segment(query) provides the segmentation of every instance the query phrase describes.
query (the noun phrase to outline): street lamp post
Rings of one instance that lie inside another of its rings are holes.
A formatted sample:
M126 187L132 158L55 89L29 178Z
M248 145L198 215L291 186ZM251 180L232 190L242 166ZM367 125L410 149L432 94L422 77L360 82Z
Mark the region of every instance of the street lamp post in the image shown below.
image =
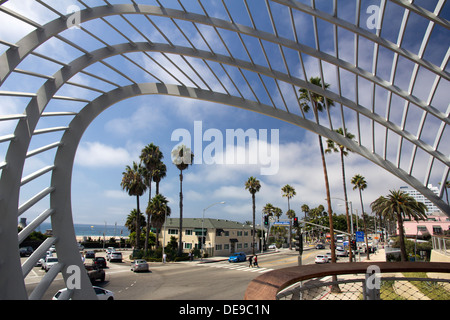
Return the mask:
M225 204L225 201L221 201L221 202L214 203L203 209L202 222L202 235L200 248L202 255L201 253L201 260L203 260L203 252L202 254L203 249L203 242L204 236L206 239L204 232L204 219L205 211L211 207L218 204Z
M165 249L165 242L166 226L167 209L167 204L165 207L164 227L163 238L162 253L162 257L163 263L165 263L164 259ZM157 240L158 242L158 239Z

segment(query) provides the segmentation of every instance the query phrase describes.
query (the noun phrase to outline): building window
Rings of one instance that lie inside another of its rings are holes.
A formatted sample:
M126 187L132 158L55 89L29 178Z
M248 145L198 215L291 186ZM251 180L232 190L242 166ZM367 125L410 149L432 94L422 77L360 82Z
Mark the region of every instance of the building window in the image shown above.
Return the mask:
M441 226L433 226L433 234L442 234L442 230Z
M248 236L248 231L245 231L244 234L244 236Z
M241 231L237 231L237 236L242 236L243 234L243 232Z
M168 234L171 235L178 235L178 229L168 229Z
M192 249L192 243L186 243L188 242L184 243L184 249L190 249L188 250Z
M189 229L188 229L186 230L185 231L185 235L192 235L193 234L193 230Z
M229 231L224 231L224 236L228 236L227 237L229 236Z
M248 243L244 243L244 248L248 248Z
M215 246L215 250L220 251L222 250L222 246L223 245L219 244Z
M224 250L229 250L230 249L230 245L228 244L224 244Z
M242 249L242 243L237 243L237 249Z

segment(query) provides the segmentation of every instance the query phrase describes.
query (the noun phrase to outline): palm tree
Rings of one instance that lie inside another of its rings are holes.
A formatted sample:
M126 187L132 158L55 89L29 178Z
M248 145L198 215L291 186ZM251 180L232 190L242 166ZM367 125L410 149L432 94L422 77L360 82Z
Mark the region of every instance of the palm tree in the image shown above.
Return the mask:
M149 216L151 215L152 219L151 224L156 230L156 248L159 248L159 236L161 228L165 222L166 216L170 216L172 210L167 206L168 200L162 194L158 194L153 197L149 203L146 211Z
M281 216L283 212L281 208L277 207L274 208L274 213L273 213L276 218L277 218L277 223L279 220L279 219Z
M253 227L252 234L253 238L252 247L252 252L254 256L255 254L255 233L256 235L255 226L255 213L256 209L255 200L255 195L257 191L258 193L261 187L260 181L255 178L255 177L251 176L245 183L245 189L249 191L251 193L252 197L252 203L253 219L252 224L253 222Z
M358 174L357 174L352 178L351 183L354 185L353 190L358 189L359 191L363 219L364 227L365 238L367 255L367 260L370 260L368 242L367 232L366 225L366 217L364 209L363 201L362 196L362 192L366 187L367 189L367 183L362 175Z
M158 146L151 143L144 147L141 152L140 158L141 162L145 167L145 177L144 181L147 186L149 190L149 198L148 202L149 204L152 198L151 191L151 184L153 179L154 171L159 163L162 161L163 155ZM144 249L146 253L148 249L149 236L150 230L150 223L151 219L150 212L147 212L147 224Z
M188 149L185 145L181 145L177 148L172 150L172 160L175 165L180 171L180 198L179 205L180 213L179 232L179 236L178 255L181 256L183 248L182 247L182 233L183 211L183 199L182 186L183 176L182 172L188 168L192 163L194 155L189 148Z
M306 113L312 108L316 122L319 123L319 113L334 105L333 101L320 95L302 88L299 90L300 94L299 99L300 105L303 111ZM322 141L321 135L318 135L318 139L322 162L325 183L327 204L328 208L328 214L330 227L331 241L330 245L332 261L334 263L336 262L335 249L333 222L330 191L326 163ZM322 85L321 77L311 77L309 81L312 84L325 89L329 88L329 84L325 83Z
M121 174L123 175L121 183L122 188L127 191L130 196L136 196L137 206L137 214L140 214L139 197L142 196L146 189L147 188L143 180L143 170L142 166L133 161L133 168L127 165L125 171ZM140 229L140 219L136 219L136 249L139 249Z
M398 222L399 232L399 239L402 261L407 261L407 257L404 239L403 217L413 218L416 220L424 220L428 217L426 215L427 207L422 202L418 202L408 194L402 191L393 191L391 190L389 195L385 197L382 196L371 203L372 210L382 215L387 219L395 217Z
M137 222L136 224L137 211L136 209L132 209L130 213L128 215L126 220L125 225L129 231L130 233L135 232L136 232L136 228ZM141 214L139 215L140 221L139 226L140 224L140 226L145 223L145 217Z
M307 204L303 204L301 207L301 211L304 212L304 218L306 222L307 216L307 215L310 211L310 209L308 205Z
M349 214L348 198L347 194L345 170L344 157L348 155L351 150L342 145L338 144L336 145L334 141L327 139L327 148L324 153L338 152L340 153L341 163L342 176L343 182L344 198L346 211L347 227L347 232L351 235L351 222ZM349 139L354 139L354 135L346 130L344 135L344 129L340 128L334 131L338 133ZM351 246L349 246L349 261L352 261L352 255L353 257Z
M156 184L156 194L159 194L159 185L161 180L166 177L166 175L167 169L165 164L162 161L158 163L158 164L154 170L153 173L153 180Z
M288 216L289 218L288 212L289 214L291 210L290 207L290 199L294 197L296 194L295 189L291 186L288 184L287 184L281 189L283 192L282 197L286 197L288 200L288 210L286 213ZM292 224L290 220L289 229L289 235L288 237L289 249L292 249L291 238L292 228Z
M273 216L275 208L271 203L267 203L263 209L262 211L265 216Z

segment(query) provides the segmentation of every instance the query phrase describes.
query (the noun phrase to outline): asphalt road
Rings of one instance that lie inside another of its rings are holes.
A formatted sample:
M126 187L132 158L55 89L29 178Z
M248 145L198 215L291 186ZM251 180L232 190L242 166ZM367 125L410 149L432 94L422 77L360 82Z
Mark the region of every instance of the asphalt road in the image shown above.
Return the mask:
M245 291L250 281L265 272L275 269L284 268L298 265L298 252L286 250L265 255L258 255L259 268L248 268L248 262L232 263L222 261L199 264L198 262L158 263L150 263L150 272L134 273L130 271L130 262L124 262L120 263L108 262L105 281L95 283L99 286L114 292L116 300L238 300L243 299ZM36 266L26 278L26 286L30 293L45 273ZM59 274L44 296L44 300L51 299L58 290L65 287L63 278ZM314 259L318 251L313 249L304 252L302 264L314 263Z

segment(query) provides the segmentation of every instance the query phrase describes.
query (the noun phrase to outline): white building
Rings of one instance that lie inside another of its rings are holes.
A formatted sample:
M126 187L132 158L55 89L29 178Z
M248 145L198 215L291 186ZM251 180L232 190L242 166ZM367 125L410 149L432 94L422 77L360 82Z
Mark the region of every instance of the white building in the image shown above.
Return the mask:
M429 215L435 212L440 212L440 209L418 191L412 188L406 186L402 186L401 188L400 186L400 190L407 193L414 198L417 202L421 202L425 204L428 210L427 214ZM433 187L432 184L428 184L428 188L438 196L439 196L439 190L437 187Z

